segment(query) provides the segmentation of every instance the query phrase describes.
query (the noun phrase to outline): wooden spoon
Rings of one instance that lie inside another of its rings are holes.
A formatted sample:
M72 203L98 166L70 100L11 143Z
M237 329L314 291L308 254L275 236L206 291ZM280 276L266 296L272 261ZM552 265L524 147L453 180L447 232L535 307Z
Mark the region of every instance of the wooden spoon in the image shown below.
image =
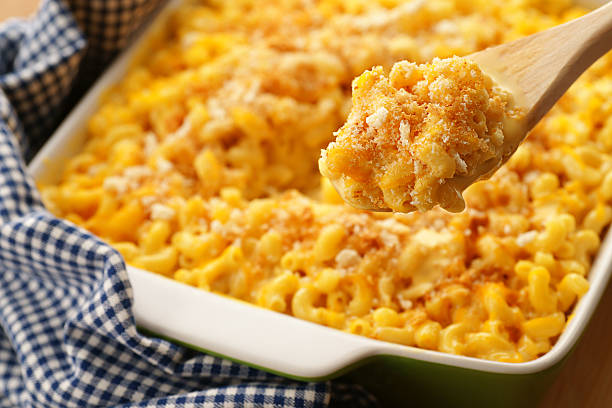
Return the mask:
M515 41L486 49L466 57L477 63L482 70L512 94L514 107L523 110L524 116L519 120L505 119L504 124L504 143L501 163L495 160L484 162L469 176L458 176L448 180L459 192L480 179L488 177L509 159L530 131L586 69L612 48L612 2L609 3L579 18L566 23Z
M524 121L523 138L551 108L581 74L599 58L612 48L612 1L582 17L552 28L509 43L489 48L466 57L478 63L482 70L504 87L511 91L515 99L515 106L525 109L526 115Z

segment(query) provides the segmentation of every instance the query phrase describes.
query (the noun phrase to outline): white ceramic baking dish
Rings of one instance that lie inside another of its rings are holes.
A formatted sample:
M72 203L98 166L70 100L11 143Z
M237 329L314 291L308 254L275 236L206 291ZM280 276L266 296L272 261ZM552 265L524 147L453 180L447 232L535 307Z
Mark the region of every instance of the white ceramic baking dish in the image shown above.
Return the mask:
M551 351L534 361L516 364L489 361L392 344L338 331L191 287L149 272L128 266L128 273L134 295L134 311L137 324L148 332L191 347L285 376L302 380L322 380L346 374L348 379L362 383L388 404L404 401L408 393L411 402L425 401L428 405L487 406L494 400L496 406L512 406L533 402L549 383L584 331L600 300L612 271L612 238L608 233L589 275L591 288L576 306L575 315ZM55 183L66 158L78 152L84 141L84 126L97 107L99 99L104 91L123 77L133 56L156 26L162 22L179 1L172 1L159 13L154 24L118 58L66 119L30 164L29 169L36 182ZM589 6L606 3L590 1Z

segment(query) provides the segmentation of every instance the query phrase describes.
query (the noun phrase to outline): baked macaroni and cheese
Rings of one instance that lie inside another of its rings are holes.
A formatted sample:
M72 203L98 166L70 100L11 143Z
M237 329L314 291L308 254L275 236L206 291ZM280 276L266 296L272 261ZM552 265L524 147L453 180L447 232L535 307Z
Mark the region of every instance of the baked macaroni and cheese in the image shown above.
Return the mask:
M584 74L502 168L488 180L474 184L465 191L466 210L455 214L436 208L425 213L395 214L361 211L344 204L327 179L320 176L316 160L351 111L351 81L367 69L381 65L386 73L395 62L405 60L417 63L462 55L560 24L586 12L563 1L528 0L496 1L432 0L207 1L187 0L149 43L122 81L107 93L86 129L88 139L82 151L68 162L59 184L40 186L47 206L52 212L90 230L118 249L130 264L209 291L232 296L272 310L375 339L444 352L508 362L530 361L547 352L562 332L577 300L589 289L586 276L612 214L612 57L605 57Z
M469 184L497 169L511 152L505 137L505 123L513 119L518 124L522 115L512 109L512 95L493 82L476 63L465 58L454 57L420 65L413 62L403 61L395 63L386 77L382 67L377 67L362 74L352 83L352 108L347 121L336 134L336 139L322 153L319 165L322 174L328 177L346 202L362 209L390 209L397 212L426 211L437 205L454 212L462 211L465 206L461 193Z

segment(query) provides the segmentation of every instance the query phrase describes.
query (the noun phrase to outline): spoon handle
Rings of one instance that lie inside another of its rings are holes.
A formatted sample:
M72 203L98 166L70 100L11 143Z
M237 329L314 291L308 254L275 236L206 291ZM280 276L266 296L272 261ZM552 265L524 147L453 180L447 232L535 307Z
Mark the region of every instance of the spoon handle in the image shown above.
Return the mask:
M550 29L518 40L510 43L490 48L470 56L488 73L513 92L516 97L516 104L526 109L526 126L529 131L556 102L579 76L600 57L612 48L612 1L582 17Z

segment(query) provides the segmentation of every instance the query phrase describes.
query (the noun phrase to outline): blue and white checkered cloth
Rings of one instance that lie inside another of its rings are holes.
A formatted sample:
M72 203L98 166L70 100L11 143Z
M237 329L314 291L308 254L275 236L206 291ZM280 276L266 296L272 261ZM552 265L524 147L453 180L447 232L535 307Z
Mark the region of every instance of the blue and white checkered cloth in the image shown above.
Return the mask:
M375 407L377 402L359 386L333 382L315 383L295 382L225 360L186 349L163 340L144 336L137 331L132 312L132 293L122 258L117 252L89 233L51 215L45 210L35 186L25 169L24 153L39 146L57 123L70 95L124 45L129 35L160 1L146 0L44 0L37 15L31 20L0 24L0 328L0 406L55 407L111 406L286 407L322 407L326 406Z

